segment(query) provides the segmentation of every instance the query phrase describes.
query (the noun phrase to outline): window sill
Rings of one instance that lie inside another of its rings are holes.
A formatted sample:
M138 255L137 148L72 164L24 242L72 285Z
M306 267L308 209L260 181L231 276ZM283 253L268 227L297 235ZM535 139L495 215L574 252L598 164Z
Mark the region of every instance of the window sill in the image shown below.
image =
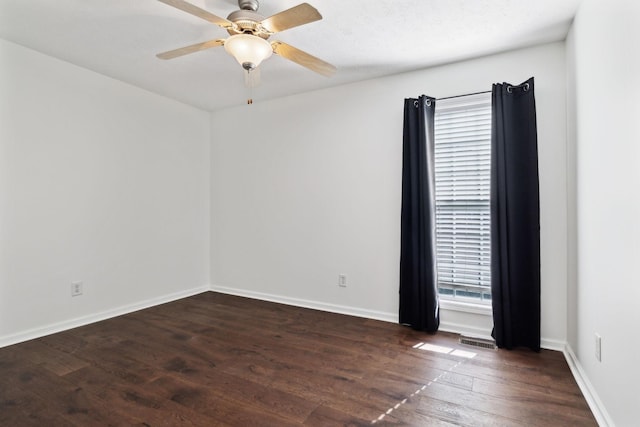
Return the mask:
M491 316L493 315L492 308L493 307L485 305L449 300L440 298L440 308L447 310L463 312L482 315Z

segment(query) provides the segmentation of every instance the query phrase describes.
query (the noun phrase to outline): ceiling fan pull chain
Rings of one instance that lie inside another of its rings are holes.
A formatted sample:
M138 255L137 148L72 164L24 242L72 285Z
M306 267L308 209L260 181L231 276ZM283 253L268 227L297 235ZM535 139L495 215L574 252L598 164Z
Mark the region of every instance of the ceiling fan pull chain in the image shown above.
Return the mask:
M254 82L252 81L253 75L252 77L251 73L254 69L248 69L244 72L248 73L246 75L248 84L249 96L247 100L247 104L249 105L253 104L253 90Z

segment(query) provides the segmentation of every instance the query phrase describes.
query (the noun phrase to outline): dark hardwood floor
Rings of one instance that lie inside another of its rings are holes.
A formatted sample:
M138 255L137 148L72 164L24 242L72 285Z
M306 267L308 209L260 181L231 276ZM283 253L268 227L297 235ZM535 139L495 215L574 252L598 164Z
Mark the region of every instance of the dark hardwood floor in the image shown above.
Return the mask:
M294 426L305 425L324 426L397 425L420 426L542 426L597 425L560 352L543 352L490 350L460 345L455 334L428 335L394 324L207 292L196 296L20 344L0 349L0 426L126 426ZM430 349L413 348L420 343L436 346Z

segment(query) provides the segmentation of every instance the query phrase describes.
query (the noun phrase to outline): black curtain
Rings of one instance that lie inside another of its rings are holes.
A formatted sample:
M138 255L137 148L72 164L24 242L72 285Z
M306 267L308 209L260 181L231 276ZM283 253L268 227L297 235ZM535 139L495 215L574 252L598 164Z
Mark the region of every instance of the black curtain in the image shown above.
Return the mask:
M535 351L540 351L540 234L538 160L534 81L533 77L517 87L506 83L492 85L492 145L491 168L491 275L494 328L493 335L499 348L528 347Z
M435 182L434 159L434 121L435 99L422 95L417 99L411 98L405 99L404 106L402 193L401 222L400 296L399 323L408 325L415 329L430 332L437 332L439 325L439 308L437 286L435 228Z

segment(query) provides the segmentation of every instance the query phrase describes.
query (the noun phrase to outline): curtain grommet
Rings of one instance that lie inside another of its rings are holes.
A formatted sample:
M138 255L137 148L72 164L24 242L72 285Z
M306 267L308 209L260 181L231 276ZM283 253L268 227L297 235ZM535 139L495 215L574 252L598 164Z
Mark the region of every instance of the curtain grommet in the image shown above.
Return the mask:
M507 92L509 93L513 93L513 86L508 85L506 88Z

